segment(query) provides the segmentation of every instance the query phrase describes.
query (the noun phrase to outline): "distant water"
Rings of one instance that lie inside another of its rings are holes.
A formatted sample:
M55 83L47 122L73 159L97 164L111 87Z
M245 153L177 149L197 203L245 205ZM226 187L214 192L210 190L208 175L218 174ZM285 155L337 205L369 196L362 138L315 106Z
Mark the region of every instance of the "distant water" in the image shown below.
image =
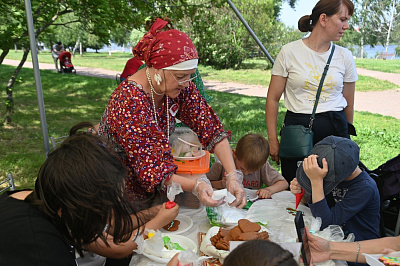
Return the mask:
M386 49L386 47L382 45L377 45L373 47L372 47L369 45L365 45L364 48L364 58L376 58L376 56L380 53L384 53ZM389 45L388 48L388 53L396 53L395 48L399 45ZM356 51L354 54L357 58L360 57L359 52ZM400 59L400 55L396 55L395 59ZM356 50L359 50L359 46L358 49Z
M365 45L364 48L364 58L374 58L380 53L386 52L385 51L385 46L381 45L377 45L373 47L369 45ZM114 44L112 44L111 49L112 53L113 52L115 51L122 52L122 47ZM352 54L358 58L360 57L360 50L359 46L355 46L355 49ZM389 45L388 49L388 53L396 53L394 49L398 46L396 45ZM107 52L110 50L108 46L104 46L103 48L98 50L100 52ZM126 53L131 53L131 47L125 47L124 49ZM95 50L87 48L87 52L95 52ZM400 55L396 55L395 59L400 59Z
M123 50L121 46L118 46L114 44L112 44L111 47L111 51L114 52L122 52ZM98 50L98 52L109 52L110 49L109 46L104 46L104 47ZM124 47L124 51L128 53L131 53L131 48L130 46L128 47ZM88 48L87 51L88 52L96 52L96 50Z

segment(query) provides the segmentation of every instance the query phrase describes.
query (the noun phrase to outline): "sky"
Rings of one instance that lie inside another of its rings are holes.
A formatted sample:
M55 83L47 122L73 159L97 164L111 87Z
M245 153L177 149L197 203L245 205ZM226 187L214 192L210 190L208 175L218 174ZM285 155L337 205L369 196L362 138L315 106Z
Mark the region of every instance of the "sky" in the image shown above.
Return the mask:
M312 11L312 9L315 5L317 1L318 0L297 0L295 7L295 9L293 9L285 2L282 6L281 12L280 19L285 25L290 26L297 28L298 21L302 16L306 15L310 15Z

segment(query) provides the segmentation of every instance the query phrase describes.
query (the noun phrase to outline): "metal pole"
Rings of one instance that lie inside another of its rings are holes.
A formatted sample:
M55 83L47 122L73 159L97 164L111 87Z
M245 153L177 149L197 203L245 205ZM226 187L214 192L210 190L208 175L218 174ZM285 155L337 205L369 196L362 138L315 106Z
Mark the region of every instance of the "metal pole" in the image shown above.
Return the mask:
M263 45L250 27L237 9L233 3L229 0L227 0L228 3L246 28L250 34L262 50L269 60L273 66L274 63L274 60Z
M46 117L45 113L43 96L42 89L41 79L40 74L38 61L37 52L36 40L34 30L33 20L30 0L25 0L25 6L27 22L29 36L30 42L30 46L32 57L32 61L34 73L39 110L43 140L46 158L50 150L50 147L47 126Z

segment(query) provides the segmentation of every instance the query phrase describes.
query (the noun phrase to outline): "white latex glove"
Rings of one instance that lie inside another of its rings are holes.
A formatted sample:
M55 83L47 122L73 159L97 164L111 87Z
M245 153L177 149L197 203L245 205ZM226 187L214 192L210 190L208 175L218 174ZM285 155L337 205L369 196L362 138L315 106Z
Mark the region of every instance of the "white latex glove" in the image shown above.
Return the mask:
M204 173L203 175L199 177L196 181L196 183L192 191L192 192L200 201L204 206L214 207L220 204L220 202L212 199L213 191L210 181L206 176Z
M246 196L243 186L243 174L242 172L238 170L234 170L226 175L226 187L229 192L236 197L236 200L230 204L229 205L233 207L243 208L246 204L247 203Z

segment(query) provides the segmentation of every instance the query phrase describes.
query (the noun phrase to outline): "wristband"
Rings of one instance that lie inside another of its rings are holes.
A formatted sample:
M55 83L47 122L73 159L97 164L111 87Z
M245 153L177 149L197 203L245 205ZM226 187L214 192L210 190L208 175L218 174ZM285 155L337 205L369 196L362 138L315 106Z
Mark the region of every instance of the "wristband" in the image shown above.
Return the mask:
M360 251L361 247L360 243L357 241L355 242L358 244L358 248L356 256L355 263L359 262L358 261Z

